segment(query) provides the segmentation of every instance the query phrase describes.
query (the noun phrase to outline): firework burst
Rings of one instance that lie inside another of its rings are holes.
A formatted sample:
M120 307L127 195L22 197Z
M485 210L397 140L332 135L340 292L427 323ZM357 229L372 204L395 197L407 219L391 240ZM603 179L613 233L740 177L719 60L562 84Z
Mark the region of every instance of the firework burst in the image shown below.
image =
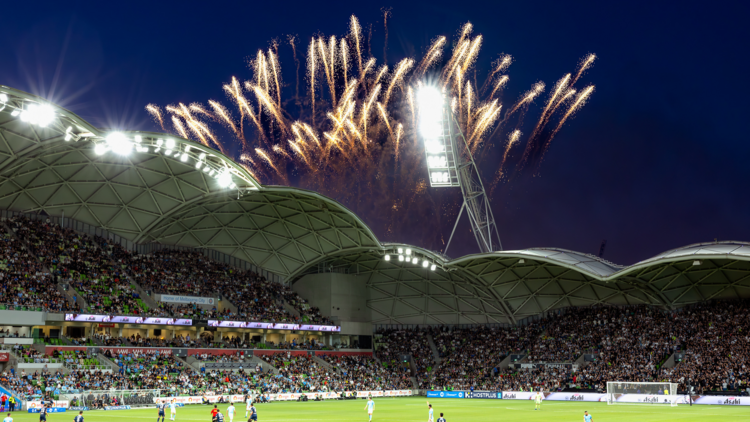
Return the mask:
M370 36L363 36L363 29L356 17L352 16L344 37L318 35L309 38L305 66L299 66L296 36L289 36L287 44L294 56L297 85L287 100L278 43L272 43L272 48L259 50L250 63L251 75L244 80L234 77L222 87L231 105L209 99L207 108L198 103L161 108L151 103L145 107L164 131L165 119L171 120L175 132L186 138L191 135L205 145L214 145L223 151L236 151L242 165L263 183L291 184L321 192L342 202L363 218L383 238L410 230L410 222L403 216L432 214L439 225L441 209L457 211L461 192L427 190L425 159L415 128L419 111L414 94L420 85L430 83L443 88L455 114L455 124L461 129L475 158L491 167L491 193L500 182L509 180L507 169L513 147L523 142L520 126L532 106L545 90L545 83L538 82L514 101L504 104L502 97L509 81L508 71L514 59L505 53L492 62L481 86L475 84L483 38L474 34L470 22L461 27L452 43L447 36L436 37L419 58L405 57L391 68L368 53L372 48ZM566 74L553 86L526 142L528 151L533 144L541 149L540 160L558 131L591 97L593 85L577 91L574 85L592 65L597 56L591 54L582 59L576 72ZM444 244L438 229L417 234L424 247L440 250ZM221 142L212 127L213 123L223 126L229 139ZM530 155L525 152L516 169L521 169ZM308 88L300 92L300 70ZM384 10L385 29L391 10ZM299 111L292 114L288 104L295 104ZM455 46L447 55L445 49L449 44ZM395 210L387 213L378 210Z

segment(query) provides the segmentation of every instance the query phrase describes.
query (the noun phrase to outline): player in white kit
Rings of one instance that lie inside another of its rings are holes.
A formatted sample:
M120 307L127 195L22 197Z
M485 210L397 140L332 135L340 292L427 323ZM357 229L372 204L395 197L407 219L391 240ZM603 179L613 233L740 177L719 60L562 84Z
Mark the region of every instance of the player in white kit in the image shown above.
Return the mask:
M374 402L371 397L370 397L365 407L368 411L369 419L369 421L372 421L372 419L374 408Z
M426 422L434 422L434 412L431 404L428 403L430 402L427 402L429 410L428 415L428 421Z
M230 422L233 422L233 420L235 413L235 408L232 401L231 403L230 401L230 406L228 407L227 412L229 419Z
M539 391L538 391L534 397L535 405L535 409L533 410L541 410L542 403L543 399L543 395L541 390Z
M176 413L177 405L176 400L173 398L170 404L169 404L171 412L171 416L170 419L171 421L175 421L176 417Z
M247 418L252 406L253 400L252 395L248 395L247 399L246 400L246 413L245 418Z

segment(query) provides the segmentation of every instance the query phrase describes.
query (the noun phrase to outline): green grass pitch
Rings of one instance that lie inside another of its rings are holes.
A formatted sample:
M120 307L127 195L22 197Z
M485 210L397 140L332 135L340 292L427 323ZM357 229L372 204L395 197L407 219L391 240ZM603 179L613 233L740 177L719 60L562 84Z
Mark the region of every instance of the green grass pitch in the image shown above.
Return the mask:
M707 421L729 422L750 420L750 408L743 406L716 406L702 405L670 407L647 405L617 405L609 406L605 403L559 402L544 402L542 410L534 411L533 401L478 399L432 399L436 420L443 411L448 422L583 422L583 410L589 411L595 422L647 422L680 421L690 422ZM294 422L315 421L334 422L338 421L369 422L365 406L366 400L359 400L312 402L276 402L257 405L259 422ZM425 397L403 398L376 398L373 422L427 422L428 412ZM157 413L155 408L111 411L84 411L85 422L156 422ZM176 422L211 422L210 410L213 406L192 405L178 408ZM48 422L72 422L77 412L70 411L63 413L50 413L47 418ZM13 412L14 422L38 422L40 415L23 412ZM238 413L233 422L246 422L244 404L235 404ZM220 403L219 407L225 415L228 406ZM168 408L165 422L169 422L170 414Z

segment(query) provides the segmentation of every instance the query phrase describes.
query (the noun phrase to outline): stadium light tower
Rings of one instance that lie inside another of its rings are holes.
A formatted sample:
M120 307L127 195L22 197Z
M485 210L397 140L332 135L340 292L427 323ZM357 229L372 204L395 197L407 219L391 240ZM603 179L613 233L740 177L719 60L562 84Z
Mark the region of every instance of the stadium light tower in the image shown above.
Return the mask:
M461 187L463 202L444 252L447 252L463 212L466 211L479 248L483 252L489 252L503 250L490 204L468 144L452 110L445 100L445 96L438 87L428 85L420 88L417 94L419 113L419 133L424 143L430 183L432 187Z

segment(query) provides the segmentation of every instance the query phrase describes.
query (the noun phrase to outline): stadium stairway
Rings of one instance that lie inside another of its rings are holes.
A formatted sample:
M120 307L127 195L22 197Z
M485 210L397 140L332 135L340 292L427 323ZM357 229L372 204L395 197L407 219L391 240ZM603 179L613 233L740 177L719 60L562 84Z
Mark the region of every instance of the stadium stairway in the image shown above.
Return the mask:
M277 368L265 361L256 356L252 356L248 364L253 366L251 367L256 367L259 363L264 372L266 372L270 369L273 374L277 375L279 374L279 370Z
M111 368L116 374L119 370L119 366L116 364L111 360L102 354L101 353L97 353L96 358L101 364L105 366Z
M323 367L332 370L330 371L335 371L340 372L338 368L334 366L322 359L316 356L312 356L312 360L318 364Z
M436 367L440 365L442 359L441 359L440 355L433 338L431 334L428 333L426 336L428 341L428 343L432 352L435 363L434 367Z

